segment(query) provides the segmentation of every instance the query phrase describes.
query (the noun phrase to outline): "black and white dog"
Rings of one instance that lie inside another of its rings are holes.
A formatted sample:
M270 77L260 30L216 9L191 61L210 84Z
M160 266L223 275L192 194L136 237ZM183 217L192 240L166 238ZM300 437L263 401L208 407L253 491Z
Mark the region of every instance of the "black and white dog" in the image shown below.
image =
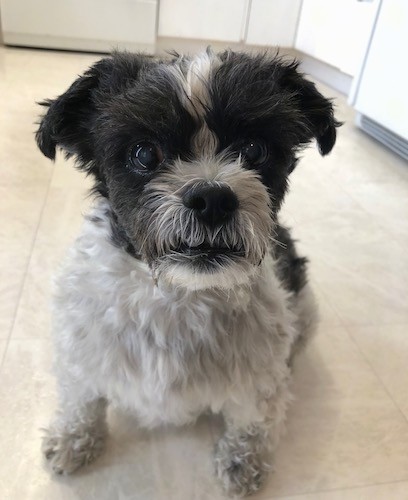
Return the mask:
M79 168L94 177L96 200L58 278L54 312L54 334L60 408L43 442L43 452L55 472L70 473L100 455L107 433L105 414L108 402L135 412L142 426L152 427L166 423L179 424L190 422L207 410L225 416L225 432L216 445L214 456L216 474L229 494L244 495L258 490L268 472L291 398L288 386L292 356L313 331L316 316L312 294L306 282L305 259L298 256L288 231L279 224L277 216L300 150L315 138L322 156L330 152L335 142L337 122L331 104L297 71L297 63L266 54L254 55L229 51L217 54L209 50L192 58L176 55L164 60L119 52L96 63L61 96L43 103L48 108L37 133L38 146L47 157L54 159L57 146L76 158Z

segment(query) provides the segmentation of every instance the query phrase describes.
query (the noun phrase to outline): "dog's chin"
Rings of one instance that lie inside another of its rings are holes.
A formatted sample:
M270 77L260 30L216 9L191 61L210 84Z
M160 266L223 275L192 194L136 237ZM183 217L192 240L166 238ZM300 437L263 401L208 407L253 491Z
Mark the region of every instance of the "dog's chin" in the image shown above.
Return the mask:
M216 288L218 289L229 290L239 286L250 284L259 269L259 265L255 265L239 251L219 251L219 249L204 249L196 248L170 254L160 261L160 263L156 269L159 278L169 285L186 288L192 290L202 290Z

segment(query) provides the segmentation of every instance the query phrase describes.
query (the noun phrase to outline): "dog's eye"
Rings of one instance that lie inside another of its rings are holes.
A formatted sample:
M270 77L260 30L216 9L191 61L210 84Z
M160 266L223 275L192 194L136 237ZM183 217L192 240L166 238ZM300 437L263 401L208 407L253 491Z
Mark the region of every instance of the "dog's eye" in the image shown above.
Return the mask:
M162 150L156 145L152 143L148 142L140 142L133 147L130 151L129 159L132 166L139 170L146 171L152 171L156 169L162 162L164 158Z
M268 151L266 146L263 142L257 141L249 141L242 146L240 151L242 155L249 164L254 165L259 165L265 162L268 155Z

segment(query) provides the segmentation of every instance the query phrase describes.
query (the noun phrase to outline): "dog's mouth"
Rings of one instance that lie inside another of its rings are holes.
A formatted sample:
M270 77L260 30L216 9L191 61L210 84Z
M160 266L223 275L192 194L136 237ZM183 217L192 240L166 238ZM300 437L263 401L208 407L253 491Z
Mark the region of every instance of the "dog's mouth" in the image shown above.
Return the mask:
M187 244L181 244L175 251L180 254L185 255L189 257L193 257L209 259L218 257L219 256L230 256L232 257L245 256L245 253L242 247L226 246L213 246L207 243L205 243L195 246L190 246Z
M163 276L171 282L182 284L195 290L209 288L221 288L228 289L238 284L248 283L256 273L260 263L259 259L250 254L246 249L244 242L240 242L236 245L229 244L223 241L216 241L212 244L206 241L200 244L179 243L161 257L157 262L156 267L158 274L163 271Z

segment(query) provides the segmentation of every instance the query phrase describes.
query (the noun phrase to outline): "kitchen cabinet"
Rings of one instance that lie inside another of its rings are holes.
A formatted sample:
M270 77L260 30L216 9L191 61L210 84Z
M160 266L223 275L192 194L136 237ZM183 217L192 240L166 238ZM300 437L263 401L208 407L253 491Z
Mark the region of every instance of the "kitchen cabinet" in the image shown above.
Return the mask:
M315 58L339 69L346 74L354 76L357 72L362 59L364 50L372 29L374 22L379 0L364 1L352 0L303 0L300 15L295 44L295 48Z
M136 50L154 51L156 37L156 21L158 0L30 0L1 0L1 16L4 40L6 44L84 50L109 51L113 48L125 48Z
M272 46L293 47L296 33L301 4L301 0L252 0L249 16L246 38L246 43L255 45Z
M244 38L249 4L249 0L160 0L160 8L158 30L158 35L164 37L184 38L232 42L239 42Z

